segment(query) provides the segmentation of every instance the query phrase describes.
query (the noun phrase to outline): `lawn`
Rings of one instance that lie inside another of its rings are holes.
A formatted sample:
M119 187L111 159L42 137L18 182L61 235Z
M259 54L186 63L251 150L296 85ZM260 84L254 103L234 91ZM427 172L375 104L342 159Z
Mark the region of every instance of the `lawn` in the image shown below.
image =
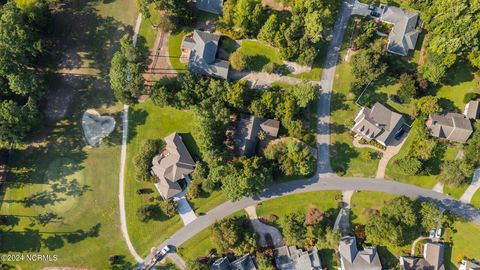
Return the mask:
M209 227L197 234L184 243L178 248L178 252L181 257L186 260L193 260L199 257L208 255L209 251L212 249L217 248L216 244L212 241L211 232L211 228ZM237 212L236 212L228 217L243 217L248 218L247 214L242 210Z
M133 269L133 260L119 231L118 183L121 130L120 104L115 101L107 79L82 74L107 74L113 50L117 49L118 40L127 31L132 29L137 13L131 0L116 0L107 2L67 1L54 13L53 22L56 26L50 34L53 43L62 45L51 48L51 53L45 63L53 70L64 67L64 57L76 54L69 71L78 72L77 76L52 74L49 78L47 97L57 95L66 96L57 104L47 104L55 109L68 108L67 114L58 121L39 123L42 128L32 138L37 144L21 146L13 153L11 160L12 172L1 205L2 224L0 224L0 253L43 254L58 255L58 261L30 262L25 260L15 265L24 269L39 269L52 266L103 269L109 268L108 257L113 254L119 255L123 262L119 267ZM118 125L111 135L104 140L99 148L87 148L83 139L80 120L82 113L89 108L94 108L102 114L114 116ZM82 73L79 67L93 72ZM63 91L53 92L59 88Z
M351 222L357 224L364 224L368 221L370 214L374 211L380 210L384 205L388 201L398 196L386 193L381 193L369 191L356 191L352 197L351 202Z
M351 72L351 68L348 62L341 62L336 69L331 104L330 132L331 132L330 138L332 146L330 154L331 165L333 170L338 173L348 176L363 177L374 177L377 169L379 160L374 150L366 148L355 148L353 145L353 137L349 129L353 126L353 121L361 106L355 105L355 97L350 91L350 82L353 80Z
M299 212L306 212L311 207L315 207L322 211L325 211L332 208L336 209L338 206L338 200L335 199L342 195L340 191L320 191L318 192L312 192L290 195L260 203L257 207L257 213L258 217L264 217L268 215L273 214L280 217L290 213Z
M480 248L478 248L478 243L480 243L480 226L471 222L456 221L453 226L454 227L452 239L453 244L451 250L449 249L446 250L445 259L445 263L446 267L450 270L457 269L458 263L463 257L480 259Z
M161 108L155 105L149 100L142 103L134 106L130 109L129 116L129 140L127 148L126 171L125 177L126 187L126 206L129 234L134 246L141 255L145 255L149 253L151 247L160 243L183 226L183 223L178 215L171 218L162 218L159 220L151 220L145 223L141 222L138 218L136 212L139 207L143 204L148 204L152 198L160 196L152 182L136 181L134 177L134 165L133 158L138 151L141 143L149 139L161 139L174 132L178 132L182 137L189 151L194 159L198 160L200 156L195 140L198 135L195 130L193 111L175 109L170 107ZM206 212L226 201L225 196L219 191L215 191L199 198L192 200L191 205L196 213ZM138 189L151 189L150 193L141 195L137 194Z
M172 33L171 34L168 41L168 50L171 64L174 69L178 72L184 72L186 69L187 65L186 63L184 64L180 62L180 58L182 54L181 48L181 44L185 35L192 32L186 29L185 29L180 31Z
M149 49L153 49L157 34L157 29L152 26L158 24L160 16L159 12L156 8L154 4L151 4L149 8L151 16L152 17L148 19L144 17L142 17L142 22L140 28L139 35L145 38L145 40L146 44Z
M248 63L248 69L254 71L261 71L266 64L270 63L283 64L283 61L280 59L278 50L275 48L262 41L250 40L243 40L241 46L239 50L243 51L246 55L250 56Z
M316 81L320 81L322 76L323 69L323 65L326 55L328 47L328 42L322 42L319 47L318 53L316 57L313 62L311 71L297 74L288 74L288 77L289 76L301 79Z
M478 190L473 197L471 201L471 204L475 207L479 209L480 209L480 190Z

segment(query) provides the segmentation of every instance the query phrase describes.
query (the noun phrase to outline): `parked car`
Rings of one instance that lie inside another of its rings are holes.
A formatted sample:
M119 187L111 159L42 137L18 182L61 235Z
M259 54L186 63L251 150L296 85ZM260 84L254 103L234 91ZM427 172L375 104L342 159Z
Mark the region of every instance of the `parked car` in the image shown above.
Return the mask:
M434 238L435 236L436 231L437 230L434 229L430 230L429 237L430 238Z
M172 250L170 248L167 244L167 246L163 247L160 252L162 255L165 255Z
M381 16L380 15L378 12L374 11L373 10L370 14L370 16L377 18Z
M435 237L438 238L440 238L442 234L442 229L440 228L439 227L436 231Z
M377 8L375 6L369 5L368 8L368 10L375 11L376 11Z

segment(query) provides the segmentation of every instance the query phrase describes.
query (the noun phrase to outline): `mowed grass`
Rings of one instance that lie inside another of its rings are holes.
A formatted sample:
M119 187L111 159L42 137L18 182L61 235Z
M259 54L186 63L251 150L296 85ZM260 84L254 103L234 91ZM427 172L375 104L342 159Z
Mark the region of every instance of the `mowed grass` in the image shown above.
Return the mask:
M453 228L454 227L452 239L453 244L450 252L450 249L447 249L445 258L445 262L447 269L457 269L459 261L464 257L477 259L480 258L480 249L478 245L480 242L480 225L475 224L471 222L458 221L453 224Z
M198 156L198 150L194 140L194 128L193 113L190 111L183 111L168 107L162 108L155 106L149 99L145 102L132 107L129 113L129 140L127 148L127 155L125 173L126 208L129 234L134 246L140 255L147 255L151 247L156 246L183 226L183 223L178 215L171 218L166 218L162 220L151 220L145 223L141 222L137 215L137 209L142 205L150 203L149 198L160 196L152 182L137 181L134 176L135 172L134 156L137 154L142 143L149 139L162 139L172 133L176 132L182 135L183 140L192 156ZM137 194L137 189L152 189L152 194L141 195Z
M248 61L247 69L254 71L261 71L266 64L271 63L281 64L284 62L280 59L278 50L275 48L262 41L250 40L243 40L241 46L240 50L250 57Z
M341 191L320 191L316 192L312 192L290 195L270 200L260 203L257 207L257 217L264 217L268 215L273 214L279 217L285 216L287 214L297 212L301 212L305 213L309 208L314 207L322 211L325 211L332 208L338 208L338 201L341 195Z
M168 49L170 61L173 68L178 72L183 72L187 69L187 64L185 63L180 62L180 58L182 54L181 45L183 39L190 31L186 29L180 31L179 32L171 33L168 42Z
M351 68L348 62L341 62L337 67L335 75L331 105L330 132L331 147L330 160L332 168L335 172L342 173L347 176L362 177L374 177L377 169L379 160L375 155L376 151L368 148L357 148L353 146L353 136L350 131L355 117L361 107L355 104L355 97L350 91L350 83L353 79L351 72Z
M369 220L370 215L381 209L385 204L386 202L398 196L392 194L375 192L369 191L356 191L352 197L351 202L351 222L355 224L364 224Z
M159 12L156 8L154 4L151 4L149 8L151 16L152 17L148 19L144 17L142 17L142 22L140 28L139 35L144 37L145 39L146 44L149 49L153 49L157 34L157 29L152 25L154 25L158 24L160 16Z
M106 79L92 76L67 76L51 75L49 89L56 89L63 80L68 80L72 92L67 113L62 120L52 124L40 123L41 129L34 135L36 144L17 147L11 158L12 172L1 205L2 224L0 226L0 253L58 255L58 261L26 261L7 263L19 269L41 269L45 267L70 267L94 269L106 269L111 268L108 259L111 254L119 255L123 262L118 266L132 270L134 261L130 255L120 231L120 221L118 203L118 182L121 135L121 118L119 112L121 106L116 102ZM89 68L95 69L105 72L109 65L112 53L117 49L118 38L131 28L137 13L131 0L112 0L114 1L89 3L77 0L74 5L66 0L62 9L57 9L54 16L55 28L51 36L70 51L76 48L83 48L78 53L81 62L88 63ZM83 139L80 119L83 112L89 108L94 108L102 114L115 117L118 127L104 140L99 148L88 149ZM51 57L44 62L55 67L62 59L64 47L55 47ZM55 217L42 224L40 215L53 215ZM26 5L31 1L19 1ZM65 21L75 22L64 25ZM74 39L76 46L71 46ZM60 102L68 102L66 98ZM91 31L94 27L97 31Z
M208 255L211 249L217 249L218 254L221 252L213 241L211 227L208 227L184 243L178 248L178 252L181 257L186 260L193 260L199 257ZM241 217L248 218L247 214L242 210L228 216L231 217Z
M477 190L477 191L472 198L471 203L473 206L479 209L480 209L480 190Z
M465 63L459 63L453 67L447 74L445 83L439 88L436 94L441 100L444 109L455 110L459 112L463 112L465 104L463 101L464 95L471 92L480 93L480 77L478 73L474 71L474 69Z

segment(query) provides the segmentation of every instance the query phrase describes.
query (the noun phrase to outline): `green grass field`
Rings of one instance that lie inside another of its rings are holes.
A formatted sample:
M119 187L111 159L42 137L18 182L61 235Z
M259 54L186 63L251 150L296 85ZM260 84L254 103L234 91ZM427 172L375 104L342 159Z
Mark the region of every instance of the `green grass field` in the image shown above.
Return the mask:
M344 172L345 176L366 177L374 177L377 169L379 160L376 156L374 150L366 148L357 148L353 146L353 137L350 132L354 119L361 107L356 105L354 95L350 93L350 82L353 80L350 66L348 62L343 62L337 66L333 88L331 111L330 139L332 144L330 155L330 159L332 168L335 172Z
M153 3L150 7L150 10L151 18L148 19L144 17L142 18L142 22L140 28L139 35L145 38L145 41L148 48L151 49L153 48L157 34L157 29L153 26L159 23L158 22L160 17L160 14Z
M159 194L152 182L136 181L134 175L134 167L133 158L138 151L141 143L149 139L161 139L174 132L178 132L182 137L189 151L194 159L198 160L200 154L195 141L197 135L193 119L193 112L186 110L179 110L169 107L161 108L155 105L149 100L132 107L129 113L129 140L127 148L126 173L125 176L126 188L126 207L129 233L132 241L139 254L144 255L148 254L150 248L159 244L183 226L183 223L178 215L171 218L165 218L161 220L151 220L145 223L141 222L138 218L136 212L139 207L143 204L148 204L151 198L159 196ZM217 206L226 201L225 196L218 190L204 196L191 201L191 205L196 213L205 212ZM138 189L151 189L152 193L140 195L136 193Z
M266 64L271 63L281 64L284 62L280 59L278 51L276 48L272 47L266 43L261 41L247 40L243 40L241 47L239 50L243 51L246 55L250 56L247 69L254 71L261 71Z
M183 72L186 70L187 64L184 64L180 62L180 58L182 54L181 48L181 44L183 39L185 35L189 33L191 31L184 29L186 30L178 31L180 32L171 33L168 43L168 48L170 60L172 67L178 72Z
M81 72L78 77L53 75L49 81L49 89L55 89L61 86L63 80L68 80L72 93L67 115L62 120L52 124L41 123L46 128L33 135L37 144L22 146L15 151L11 160L12 171L1 206L2 223L0 227L0 253L58 255L58 261L33 262L25 261L9 264L24 269L40 269L47 266L105 269L109 269L108 257L113 254L120 255L122 262L117 266L129 269L133 268L133 260L119 231L118 183L121 131L120 105L115 101L107 79L99 77L83 76ZM112 53L117 48L118 40L128 29L132 29L137 14L134 2L127 0L117 0L108 2L89 3L85 1L77 1L73 4L66 0L62 9L57 10L54 17L56 25L51 38L71 49L81 46L79 65L88 65L88 70L98 70L90 74L105 74L108 69ZM113 133L103 141L99 148L90 149L85 146L80 123L81 115L87 108L94 108L104 115L108 114L116 118L117 126ZM51 58L46 60L46 64L56 68L65 52L62 48L54 48ZM77 47L69 47L74 39ZM65 24L66 20L75 23Z
M209 251L214 248L218 249L217 245L212 241L211 232L211 227L208 227L187 241L178 248L178 252L181 257L186 260L193 260L199 257L208 255ZM247 214L242 210L228 216L231 217L243 217L248 218Z
M471 204L475 207L479 209L480 209L480 190L476 192L471 201Z

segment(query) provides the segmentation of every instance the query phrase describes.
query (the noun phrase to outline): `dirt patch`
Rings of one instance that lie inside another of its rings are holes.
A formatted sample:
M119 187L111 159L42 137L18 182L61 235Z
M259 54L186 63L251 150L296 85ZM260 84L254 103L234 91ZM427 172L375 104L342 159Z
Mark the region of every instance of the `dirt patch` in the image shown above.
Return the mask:
M292 9L289 7L287 7L283 5L284 4L278 2L274 0L262 0L261 2L265 5L271 8L272 9L280 11L289 11Z

